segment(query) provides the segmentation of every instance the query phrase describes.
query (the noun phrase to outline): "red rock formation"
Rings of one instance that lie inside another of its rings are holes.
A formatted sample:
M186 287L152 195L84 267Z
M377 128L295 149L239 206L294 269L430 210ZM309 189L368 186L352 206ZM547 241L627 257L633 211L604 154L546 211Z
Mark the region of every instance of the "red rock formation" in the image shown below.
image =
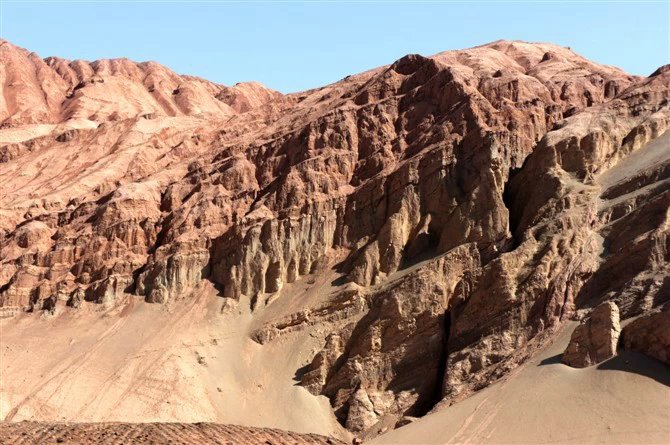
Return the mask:
M73 119L89 119L96 122L114 121L142 116L202 116L223 117L247 111L281 97L280 93L272 91L257 83L241 83L229 88L191 76L181 76L154 62L136 63L126 59L101 60L91 63L79 60L71 61L53 57L42 60L37 55L17 47L6 41L0 41L1 76L3 87L3 99L0 115L3 128L29 124L59 123Z
M226 299L254 309L257 319L253 337L264 345L283 335L319 324L324 343L301 380L313 393L328 395L339 421L354 432L370 435L430 410L440 400L447 404L480 389L517 365L563 321L604 300L616 302L624 319L648 310L668 299L668 139L670 76L666 69L644 80L588 61L569 50L553 45L502 41L467 50L446 52L430 57L409 54L394 63L315 90L284 96L256 84L239 84L230 88L173 73L153 63L138 64L128 61L68 62L52 58L45 61L4 41L1 46L3 87L0 179L6 192L0 199L0 305L41 310L96 302L112 306L125 293L159 304L186 297L203 280L213 281ZM293 289L300 284L305 289L299 298Z

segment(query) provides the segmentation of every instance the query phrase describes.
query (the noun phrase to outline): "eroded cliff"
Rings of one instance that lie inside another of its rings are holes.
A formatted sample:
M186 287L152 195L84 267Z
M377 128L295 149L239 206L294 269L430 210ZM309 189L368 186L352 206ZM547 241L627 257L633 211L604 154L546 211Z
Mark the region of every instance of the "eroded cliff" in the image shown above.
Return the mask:
M522 362L567 319L580 318L602 301L615 302L623 319L654 310L670 298L668 218L670 205L669 70L662 69L645 79L585 60L568 49L552 45L501 41L480 47L428 56L408 55L390 65L344 79L324 88L284 96L253 83L230 88L170 72L156 64L119 60L88 63L39 58L5 42L1 45L3 89L0 178L5 192L0 199L0 306L56 313L95 303L111 309L130 298L168 305L199 293L205 282L218 290L223 312L250 312L249 335L265 348L281 337L311 333L322 346L308 365L296 372L303 386L316 395L327 395L339 422L357 435L372 436L480 390Z

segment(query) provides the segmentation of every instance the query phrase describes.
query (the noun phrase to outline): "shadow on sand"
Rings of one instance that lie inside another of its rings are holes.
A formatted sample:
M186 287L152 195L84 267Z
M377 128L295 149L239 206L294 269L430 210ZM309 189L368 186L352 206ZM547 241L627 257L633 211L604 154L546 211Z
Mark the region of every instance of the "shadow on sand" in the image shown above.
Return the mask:
M618 355L597 365L596 369L604 371L622 371L634 373L650 378L666 386L670 386L670 367L662 362L653 358L640 353L628 351L619 351ZM544 366L558 364L566 365L561 363L562 354L558 354L544 359L537 366Z
M612 371L623 371L635 373L652 379L666 386L670 386L670 367L660 361L637 352L620 351L618 355L597 365L597 370Z
M307 364L301 367L296 370L293 378L294 384L294 386L301 386L301 382L303 377L305 373L309 371L310 363Z
M543 366L555 364L560 364L561 362L562 357L563 353L560 353L553 356L544 359L537 365L539 366Z

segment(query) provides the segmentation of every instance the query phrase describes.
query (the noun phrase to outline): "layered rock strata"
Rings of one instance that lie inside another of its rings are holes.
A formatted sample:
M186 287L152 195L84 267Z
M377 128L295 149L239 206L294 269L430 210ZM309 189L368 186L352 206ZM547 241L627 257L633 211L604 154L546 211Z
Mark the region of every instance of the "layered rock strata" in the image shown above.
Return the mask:
M245 307L253 317L251 336L263 345L316 325L324 345L301 375L302 384L315 394L328 396L339 421L356 434L371 435L426 413L438 403L450 404L485 386L516 367L566 320L583 316L581 309L612 301L624 319L646 313L670 299L668 253L670 74L666 68L645 79L587 61L568 49L552 45L501 41L475 48L432 56L408 55L391 64L318 89L284 96L253 83L227 87L173 73L153 63L138 64L124 60L88 62L41 59L4 41L1 45L3 102L0 111L0 176L5 192L0 201L0 306L54 312L93 303L111 307L130 295L161 305L189 297L203 279L214 283L227 307Z

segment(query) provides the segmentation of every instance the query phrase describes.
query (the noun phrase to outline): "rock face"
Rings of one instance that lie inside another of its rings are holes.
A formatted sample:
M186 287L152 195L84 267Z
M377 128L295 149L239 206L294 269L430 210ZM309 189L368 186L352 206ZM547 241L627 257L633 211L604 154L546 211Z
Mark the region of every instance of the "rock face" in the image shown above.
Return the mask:
M664 309L650 313L635 320L626 326L622 333L622 342L624 350L641 352L668 364L670 364L670 305L666 305Z
M614 302L605 302L594 309L589 318L576 327L571 337L570 342L563 355L563 362L573 367L582 368L602 362L616 355L617 347L621 330L619 316L619 310Z
M438 402L450 404L486 386L519 364L580 309L615 302L623 319L651 311L669 299L670 132L670 71L661 69L648 78L630 76L617 69L599 65L556 45L500 41L483 46L426 57L415 54L322 88L284 96L253 83L226 87L174 73L156 64L118 60L89 62L42 59L4 41L0 46L2 85L0 145L0 306L57 312L97 304L109 309L128 297L168 305L178 299L192 298L199 282L211 281L229 307L250 312L250 336L263 345L310 330L324 345L300 374L301 383L313 393L329 397L339 423L366 437L433 409Z

